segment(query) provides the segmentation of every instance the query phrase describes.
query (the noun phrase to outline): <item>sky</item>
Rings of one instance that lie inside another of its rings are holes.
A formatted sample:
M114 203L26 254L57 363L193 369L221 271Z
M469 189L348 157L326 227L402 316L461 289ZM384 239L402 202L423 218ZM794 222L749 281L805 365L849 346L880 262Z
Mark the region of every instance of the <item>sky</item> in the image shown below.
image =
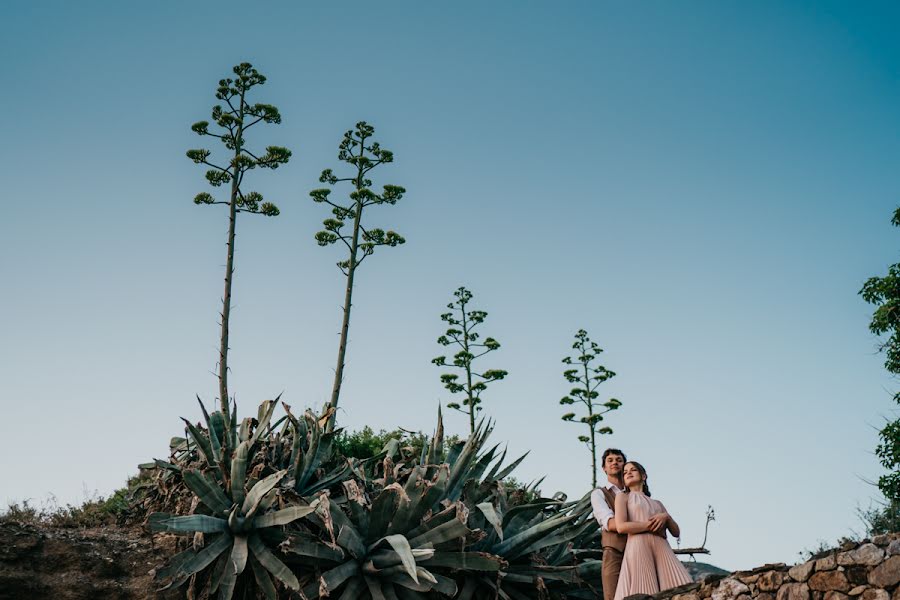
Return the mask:
M244 215L238 221L229 382L243 416L280 392L290 406L320 408L330 396L343 297L338 247L319 248L312 237L328 214L308 198L322 168L338 168L337 147L344 131L366 119L396 160L374 173L375 185L402 184L408 193L396 206L374 208L366 217L370 225L399 231L408 243L376 252L359 270L339 419L342 426L432 431L439 405L452 401L430 359L440 354L441 315L457 286L466 285L489 315L483 329L503 345L484 366L510 371L485 394L485 414L497 421L491 440L508 444L511 455L532 450L515 475L525 482L547 475L541 489L579 497L590 490L590 457L557 401L570 389L561 375L575 332L582 327L604 348L603 365L619 374L600 391L624 404L605 421L615 432L601 440L645 464L651 488L682 526L684 546L700 543L707 504L715 507L707 560L728 570L798 560L803 550L864 530L856 512L878 498L871 481L883 472L872 453L898 383L886 375L868 324L872 309L856 294L864 281L897 260L898 231L889 225L900 185L900 5L890 2L525 2L391 3L5 2L0 9L3 213L0 219L0 451L0 502L75 503L121 488L140 462L167 456L168 439L182 432L179 417L202 418L194 395L213 403L227 218L223 206L194 206L193 196L208 189L201 169L183 154L207 142L190 132L190 123L209 118L216 84L237 62L250 61L268 78L255 100L279 106L284 123L252 131L250 146L283 145L294 151L290 163L275 171L251 172L246 183L282 209L277 219ZM466 416L445 411L448 431L465 433Z

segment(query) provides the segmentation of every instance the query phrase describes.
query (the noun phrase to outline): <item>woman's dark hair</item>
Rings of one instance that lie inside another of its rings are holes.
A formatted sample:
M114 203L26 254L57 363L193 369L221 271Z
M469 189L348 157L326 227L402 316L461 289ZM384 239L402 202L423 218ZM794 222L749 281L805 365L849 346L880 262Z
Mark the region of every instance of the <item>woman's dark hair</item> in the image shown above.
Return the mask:
M645 468L639 463L635 461L627 461L623 467L629 465L633 465L638 471L643 479L643 492L646 496L650 497L651 495L649 487L647 484L647 473ZM626 488L626 493L631 490Z

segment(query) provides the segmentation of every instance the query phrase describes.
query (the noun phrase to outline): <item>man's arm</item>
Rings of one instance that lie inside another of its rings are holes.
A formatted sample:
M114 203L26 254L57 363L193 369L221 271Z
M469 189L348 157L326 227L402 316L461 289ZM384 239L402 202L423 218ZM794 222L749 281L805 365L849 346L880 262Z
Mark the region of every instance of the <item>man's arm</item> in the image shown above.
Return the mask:
M617 531L624 534L635 534L647 532L649 529L649 521L631 521L628 519L627 502L627 494L623 493L616 496L615 507L615 520Z
M615 526L614 511L608 507L603 492L599 489L595 489L591 495L592 512L594 517L600 525L602 530L613 532L618 532Z

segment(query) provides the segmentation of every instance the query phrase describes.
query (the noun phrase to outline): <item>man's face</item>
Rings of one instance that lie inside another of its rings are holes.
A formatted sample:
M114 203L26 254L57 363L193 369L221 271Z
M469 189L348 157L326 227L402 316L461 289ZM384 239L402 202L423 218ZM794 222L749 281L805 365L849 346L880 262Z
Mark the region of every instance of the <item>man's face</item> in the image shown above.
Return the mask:
M622 455L614 454L608 454L606 457L602 466L603 471L609 476L614 477L621 477L624 463L624 458Z

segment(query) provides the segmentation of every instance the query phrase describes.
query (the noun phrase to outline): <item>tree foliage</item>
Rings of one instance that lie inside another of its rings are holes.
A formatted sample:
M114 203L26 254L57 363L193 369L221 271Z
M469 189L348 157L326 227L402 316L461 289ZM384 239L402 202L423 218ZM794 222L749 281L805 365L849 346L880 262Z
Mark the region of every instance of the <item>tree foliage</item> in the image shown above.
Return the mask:
M488 312L468 308L474 295L463 286L454 291L455 300L446 306L451 311L441 315L441 319L450 326L437 340L440 345L459 348L448 366L446 355L433 358L432 363L440 367L451 366L461 371L464 379L460 381L460 375L453 373L445 373L440 376L440 380L451 393L465 395L461 403L455 402L447 403L448 407L469 416L470 432L474 432L477 414L481 411L481 395L491 383L504 379L508 374L507 370L489 369L479 372L474 367L475 361L500 348L499 342L492 337L486 337L481 341L481 335L476 329L485 321Z
M578 419L575 412L570 412L563 415L561 420L581 424L588 428L588 435L579 435L578 440L586 444L591 455L592 461L591 466L592 486L597 488L597 435L612 434L613 430L607 426L600 426L605 414L621 407L621 402L613 397L602 403L597 390L601 384L614 377L616 373L601 365L595 364L595 360L603 350L591 340L585 330L581 329L575 335L575 341L572 346L577 354L563 358L562 363L574 368L565 369L563 375L567 382L575 385L566 396L560 400L560 405L569 405L582 404L585 414Z
M880 277L872 277L866 281L859 293L867 303L876 305L869 327L874 335L888 338L879 344L879 350L885 354L885 368L894 375L900 375L900 263L889 266L887 275ZM878 487L891 504L895 513L900 505L900 419L889 420L879 432L879 442L876 448L876 455L887 472L878 479ZM900 226L900 207L894 213L892 220L893 226ZM894 395L894 401L900 405L900 392Z
M324 229L314 235L319 246L328 246L340 243L344 245L347 253L345 258L337 262L337 266L347 278L341 330L335 374L330 402L332 408L337 409L344 373L355 271L379 247L394 247L405 243L405 239L395 231L368 227L363 224L363 214L366 208L382 205L394 205L402 198L406 190L398 185L384 185L380 194L372 190L372 181L369 177L372 170L384 164L393 162L393 153L381 147L380 143L372 140L375 128L364 121L356 123L355 128L346 132L339 146L338 159L350 166L350 176L338 177L331 168L323 170L318 181L333 186L339 183L350 183L351 190L347 201L332 200L330 188L313 189L310 193L312 201L330 206L332 216L323 221ZM335 411L327 425L330 432L334 427ZM351 225L349 232L344 228L349 221Z
M205 177L210 186L217 188L226 185L231 187L226 199L219 199L207 192L198 193L193 200L198 205L226 205L229 209L229 223L225 277L225 289L222 302L220 342L218 367L219 397L222 413L229 423L228 364L228 346L233 279L236 219L239 213L250 213L273 217L280 213L275 204L265 201L259 192L246 190L243 186L245 174L257 168L274 169L288 162L292 151L280 146L267 146L264 153L254 152L247 147L245 137L248 130L260 123L281 124L281 115L275 106L262 103L251 104L247 97L253 89L267 81L250 63L242 63L233 67L234 77L220 80L215 95L220 102L213 107L211 117L217 129L211 130L209 121L194 122L191 129L200 136L217 138L225 147L228 157L225 163L211 160L212 150L205 148L187 150L186 155L194 162L208 167Z

